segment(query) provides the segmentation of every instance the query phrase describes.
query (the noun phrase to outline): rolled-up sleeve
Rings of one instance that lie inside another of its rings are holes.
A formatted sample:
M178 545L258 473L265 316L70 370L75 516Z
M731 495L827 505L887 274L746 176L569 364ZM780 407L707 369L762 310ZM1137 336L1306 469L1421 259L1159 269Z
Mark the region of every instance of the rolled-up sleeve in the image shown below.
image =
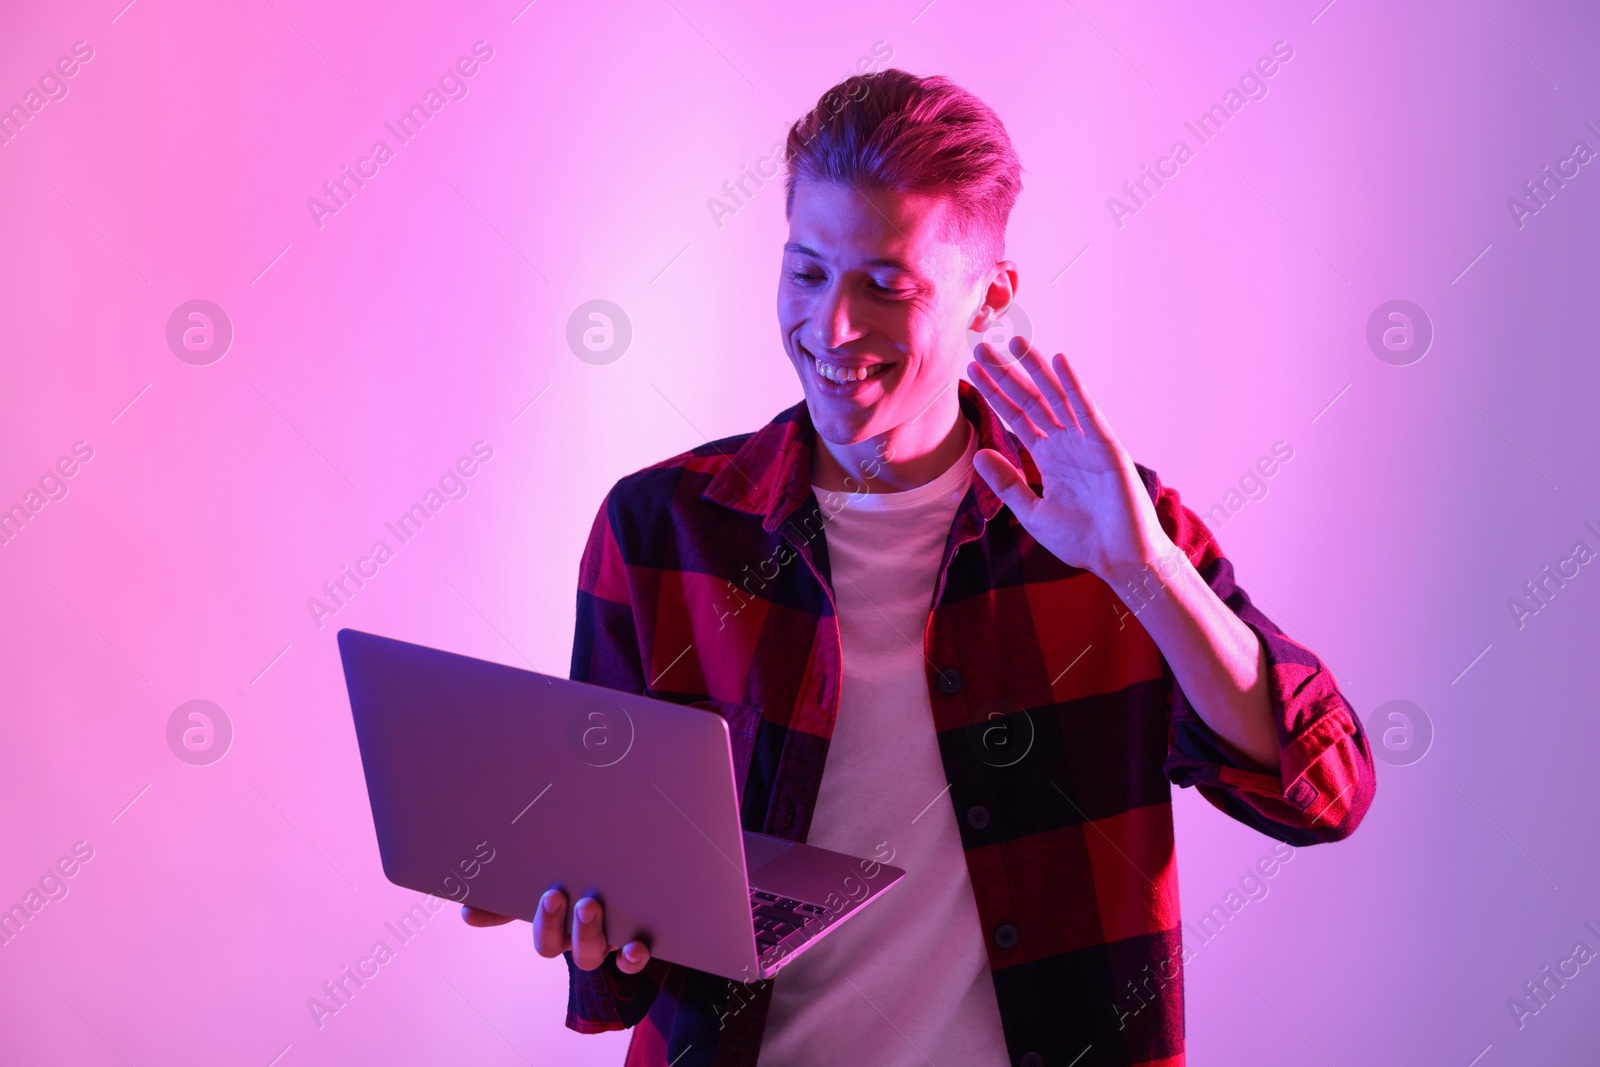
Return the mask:
M1364 729L1321 658L1291 638L1257 608L1236 581L1233 568L1204 524L1149 472L1143 472L1164 528L1219 598L1255 634L1263 650L1268 692L1279 739L1279 774L1265 773L1214 732L1202 719L1175 680L1170 683L1172 724L1164 772L1179 787L1193 786L1224 813L1272 837L1297 846L1343 839L1353 832L1369 808L1375 792L1374 766Z
M564 954L569 972L569 995L566 1026L580 1033L596 1033L631 1028L644 1019L672 965L652 959L640 973L632 975L624 974L617 966L615 953L609 955L601 966L592 971L578 969L570 950Z

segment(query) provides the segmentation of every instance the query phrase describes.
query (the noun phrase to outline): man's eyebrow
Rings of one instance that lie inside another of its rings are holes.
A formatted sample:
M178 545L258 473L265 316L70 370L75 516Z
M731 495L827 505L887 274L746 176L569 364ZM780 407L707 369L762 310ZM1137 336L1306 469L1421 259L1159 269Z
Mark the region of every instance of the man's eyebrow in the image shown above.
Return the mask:
M862 265L870 267L885 267L911 274L917 274L916 270L902 261L890 258L879 257L864 261ZM809 256L819 260L824 258L821 254L808 246L795 242L789 242L784 247L784 251Z

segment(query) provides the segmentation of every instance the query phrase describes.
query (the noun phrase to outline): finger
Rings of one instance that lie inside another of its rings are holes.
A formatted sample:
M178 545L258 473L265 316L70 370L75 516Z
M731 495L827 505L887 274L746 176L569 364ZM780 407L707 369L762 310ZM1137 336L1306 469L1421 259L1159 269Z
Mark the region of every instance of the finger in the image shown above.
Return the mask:
M1021 335L1016 335L1010 340L1011 351L1017 357L1017 361L1027 372L1048 404L1057 421L1065 428L1081 430L1081 426L1068 400L1061 382L1042 351Z
M565 894L558 889L551 889L541 897L534 923L534 942L536 950L542 957L553 958L562 954L568 948L567 927L567 900Z
M1020 472L1000 453L991 449L981 449L974 455L974 468L989 486L1024 524L1028 522L1039 499Z
M1079 421L1086 434L1093 434L1108 442L1113 440L1113 435L1098 408L1088 396L1074 370L1063 355L1058 353L1053 360L1054 369L1062 384L1064 394L1071 403L1075 414L1080 416Z
M618 968L625 974L634 974L642 970L649 961L650 955L648 947L639 941L630 941L619 951L617 961Z
M478 927L487 927L503 925L514 920L510 917L487 911L468 905L463 905L462 912L462 918L468 925Z
M1043 433L1029 418L1019 405L1000 389L994 378L982 364L975 361L967 366L968 375L980 393L1005 421L1030 447L1043 439Z
M592 897L583 897L573 908L572 949L575 963L582 970L593 970L601 965L610 950L603 932L603 910L601 904Z
M990 359L994 369L991 375L1004 390L1043 432L1066 427L1044 398L1029 372L1019 368L1016 361L997 361Z

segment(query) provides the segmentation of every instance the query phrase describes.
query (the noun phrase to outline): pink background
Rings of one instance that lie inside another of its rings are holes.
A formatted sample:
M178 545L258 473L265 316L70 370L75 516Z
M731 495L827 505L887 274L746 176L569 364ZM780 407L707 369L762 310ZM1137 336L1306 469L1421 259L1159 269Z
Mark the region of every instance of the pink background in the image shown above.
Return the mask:
M899 67L954 76L1000 111L1027 169L1009 240L1036 339L1073 357L1131 451L1205 511L1280 439L1295 456L1217 533L1267 612L1326 655L1362 716L1392 698L1416 702L1436 734L1423 760L1381 768L1377 805L1349 843L1302 850L1188 967L1188 1027L1194 1064L1578 1064L1595 1058L1600 965L1589 966L1519 1032L1506 1002L1600 923L1600 865L1591 804L1600 740L1594 679L1600 566L1581 573L1519 630L1506 601L1600 522L1596 329L1600 166L1590 164L1520 229L1506 201L1580 139L1600 150L1600 17L1592 5L1427 0L1403 6L1317 0L1125 7L1100 0L1003 10L966 0L770 7L709 2L398 4L98 2L7 6L0 20L0 104L16 103L80 39L94 55L0 152L0 507L20 501L81 440L94 455L1 551L0 908L19 902L78 840L94 855L0 952L0 1062L76 1064L619 1063L626 1035L583 1037L564 1030L565 967L534 956L525 925L478 932L444 909L320 1029L306 1005L418 898L383 881L333 635L344 624L553 673L568 666L577 557L596 506L616 477L706 439L751 429L800 396L773 327L782 186L773 181L717 226L706 203L881 40ZM326 625L318 629L305 604L480 439L494 459ZM1115 226L1105 204L1280 39L1295 58L1136 215ZM1185 913L1217 904L1271 844L1186 793L1176 798ZM494 58L320 230L305 204L480 39ZM1392 367L1365 344L1368 314L1395 297L1422 305L1437 334L1421 362ZM236 331L230 351L208 367L181 362L164 340L172 310L197 297L222 306ZM220 705L235 729L225 759L193 767L167 746L168 717L194 698ZM596 297L626 310L633 344L609 366L579 361L565 342L568 315Z

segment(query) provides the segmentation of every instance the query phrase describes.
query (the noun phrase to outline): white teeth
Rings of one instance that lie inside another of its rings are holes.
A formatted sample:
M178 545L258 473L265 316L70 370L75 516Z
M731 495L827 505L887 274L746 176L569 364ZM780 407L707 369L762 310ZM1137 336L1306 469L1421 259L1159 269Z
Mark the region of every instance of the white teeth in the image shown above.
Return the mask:
M880 372L885 365L879 364L850 368L815 360L815 365L820 376L836 383L847 384L863 380L872 375Z

